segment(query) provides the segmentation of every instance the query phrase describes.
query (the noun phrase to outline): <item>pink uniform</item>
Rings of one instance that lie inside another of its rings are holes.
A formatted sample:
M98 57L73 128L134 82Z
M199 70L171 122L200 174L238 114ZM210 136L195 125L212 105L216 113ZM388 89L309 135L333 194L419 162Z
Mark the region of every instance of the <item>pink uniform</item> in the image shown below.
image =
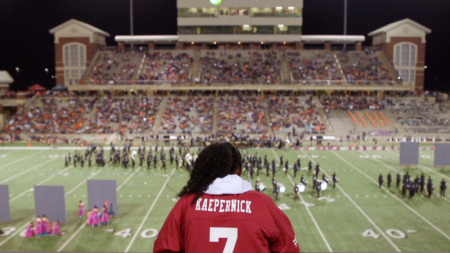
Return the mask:
M43 221L39 218L37 218L36 221L36 226L35 231L37 235L39 235L43 233L42 222Z
M109 222L109 218L106 208L103 207L102 210L102 214L101 221L102 223L106 223Z
M25 236L26 238L30 238L34 236L33 225L31 224L29 224L27 228Z
M84 208L84 204L80 203L79 206L79 210L78 215L80 216L84 216L85 213Z
M56 221L53 225L52 231L52 235L59 235L60 231L59 223L57 222Z
M88 219L87 223L89 226L94 225L93 220L93 212L91 211L89 211L87 216L89 217L87 217Z
M92 225L98 225L100 222L99 215L98 215L99 213L98 209L94 209L92 215L93 217L91 226Z

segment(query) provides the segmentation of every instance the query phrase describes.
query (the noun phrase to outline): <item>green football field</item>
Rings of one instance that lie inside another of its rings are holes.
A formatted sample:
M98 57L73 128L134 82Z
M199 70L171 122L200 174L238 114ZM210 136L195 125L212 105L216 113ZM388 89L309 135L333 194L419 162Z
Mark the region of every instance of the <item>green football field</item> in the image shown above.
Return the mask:
M70 151L42 147L32 150L16 147L0 149L0 184L9 185L12 222L0 223L0 228L7 232L0 237L0 251L105 252L151 252L157 233L176 201L175 196L190 177L184 168L176 170L168 161L167 170L137 168L128 170L108 165L104 168L90 167L65 167L63 157ZM244 152L264 157L267 153L270 162L273 158L278 162L281 155L292 164L299 156L302 161L302 171L294 178L292 168L287 175L279 168L277 174L277 181L285 186L287 190L276 203L290 219L302 251L307 252L437 252L450 251L450 197L439 198L439 183L443 178L450 182L450 172L433 167L434 151L420 150L420 165L409 169L412 179L421 173L432 177L436 192L431 199L419 194L411 199L402 199L399 189L392 185L389 190L386 186L388 172L404 174L408 168L399 165L399 151L332 151L253 149ZM67 224L61 224L61 231L65 232L64 236L39 238L25 238L20 235L34 216L34 195L31 189L36 185L64 185L66 196ZM87 203L87 187L86 181L90 179L114 179L117 183L117 194L119 206L119 215L110 219L110 226L97 228L85 227L86 220L77 216L79 200ZM334 190L331 184L319 199L311 187L312 177L306 172L307 162L320 163L321 171L330 175L335 171L340 181ZM298 200L293 200L293 183L298 183L303 172L310 185ZM265 171L258 176L268 189L263 193L272 196L271 175L266 178ZM385 185L380 189L377 184L380 172L385 178ZM109 150L105 150L106 156L109 161Z

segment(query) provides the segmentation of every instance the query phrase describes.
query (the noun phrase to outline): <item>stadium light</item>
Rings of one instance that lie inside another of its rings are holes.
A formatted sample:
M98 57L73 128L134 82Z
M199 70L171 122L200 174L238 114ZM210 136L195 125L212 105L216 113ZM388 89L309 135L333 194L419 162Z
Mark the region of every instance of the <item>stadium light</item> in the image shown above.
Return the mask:
M286 44L286 42L282 43L285 44Z
M191 44L194 44L194 42L191 42Z
M244 28L248 28L250 26L248 24L244 24L243 26Z
M282 7L276 7L276 10L282 10Z
M238 44L240 45L241 43L239 40Z
M213 44L214 44L215 46L216 42L215 40Z
M284 24L279 24L278 26L279 28L283 28L284 26Z
M425 64L424 69L427 69L427 66Z
M49 69L48 71L48 68L45 68L45 72L48 73Z
M264 44L264 42L261 42L261 44Z
M294 10L296 8L294 7L288 7L289 10Z

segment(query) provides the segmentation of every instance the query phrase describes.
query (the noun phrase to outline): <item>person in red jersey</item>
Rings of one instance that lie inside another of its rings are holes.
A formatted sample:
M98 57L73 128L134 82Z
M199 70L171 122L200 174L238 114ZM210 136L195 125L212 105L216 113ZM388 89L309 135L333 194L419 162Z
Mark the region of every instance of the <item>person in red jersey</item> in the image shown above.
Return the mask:
M232 144L228 142L213 144L202 150L194 164L189 180L178 195L179 199L167 218L154 244L153 253L174 252L232 252L236 253L243 252L247 253L256 252L301 252L291 224L287 217L275 204L271 198L264 194L253 190L251 184L240 177L242 170L242 158L238 149Z

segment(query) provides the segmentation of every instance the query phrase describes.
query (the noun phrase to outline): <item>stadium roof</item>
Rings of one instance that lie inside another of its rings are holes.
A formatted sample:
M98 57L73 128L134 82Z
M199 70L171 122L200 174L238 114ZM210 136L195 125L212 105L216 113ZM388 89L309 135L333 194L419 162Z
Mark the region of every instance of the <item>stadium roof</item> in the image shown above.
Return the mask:
M88 24L78 20L74 19L71 19L55 27L48 31L52 34L70 25L74 24L78 25L95 33L103 35L109 38L110 34L100 29Z
M14 80L9 74L7 71L0 71L0 83L5 84L10 84L14 82Z
M322 43L326 42L337 43L347 43L364 42L365 40L365 36L361 35L302 35L301 38L302 42L311 43Z
M178 42L179 35L119 35L115 37L115 41L118 42L122 42L132 44L137 43L137 44L141 43L156 42Z
M381 33L385 33L400 26L404 24L408 24L413 26L427 33L427 34L431 33L431 29L428 28L408 18L401 20L387 25L380 28L368 34L370 36L374 36Z

